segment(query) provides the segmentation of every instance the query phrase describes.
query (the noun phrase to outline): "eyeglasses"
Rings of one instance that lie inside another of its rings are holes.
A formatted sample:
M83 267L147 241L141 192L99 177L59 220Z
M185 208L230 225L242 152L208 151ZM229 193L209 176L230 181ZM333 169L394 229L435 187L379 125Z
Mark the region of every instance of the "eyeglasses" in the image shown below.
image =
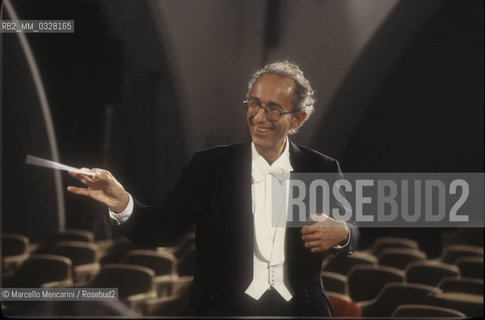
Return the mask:
M254 100L248 99L243 101L246 108L248 114L252 115L256 115L261 107L264 110L266 118L270 121L275 122L279 121L282 116L286 114L297 113L300 110L288 111L283 111L280 106L274 105L268 105L264 106Z

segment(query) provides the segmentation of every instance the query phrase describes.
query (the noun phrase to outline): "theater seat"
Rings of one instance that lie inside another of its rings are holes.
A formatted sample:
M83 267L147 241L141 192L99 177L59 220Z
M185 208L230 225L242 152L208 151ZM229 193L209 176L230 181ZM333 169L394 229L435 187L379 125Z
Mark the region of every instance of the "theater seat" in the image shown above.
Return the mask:
M408 282L425 284L427 285L436 286L443 278L448 277L458 277L460 274L458 267L451 265L445 264L438 261L418 261L412 262L407 266L405 270L406 274L406 279Z
M171 253L152 250L129 250L123 263L143 266L155 271L155 276L154 280L157 293L160 297L172 295L172 284L174 279L178 277L176 266L176 257Z
M100 269L100 265L97 261L97 246L93 243L81 241L63 241L55 243L54 247L48 250L49 253L63 256L68 258L72 261L73 267L73 279L75 283L79 283L88 282L93 279Z
M23 235L17 234L13 234L4 233L2 236L2 257L9 257L23 254L28 253L29 249L29 239Z
M347 276L332 272L327 272L325 271L321 273L321 275L323 284L326 291L337 293L345 295L348 295L348 281Z
M350 270L348 276L348 284L350 296L354 301L360 301L369 300L375 297L386 283L393 282L403 282L405 276L403 271L395 268L375 265L357 265Z
M442 307L454 309L464 313L468 317L483 317L483 295L477 295L461 293L437 293L430 296L428 299L426 304Z
M66 229L62 231L59 231L52 236L51 240L55 242L64 241L75 241L94 242L94 235L91 231L80 229Z
M176 274L176 259L174 255L166 252L161 252L153 250L144 250L134 249L136 250L131 250L127 253L123 263L134 264L144 266L149 268L153 270L157 276L162 275Z
M180 294L185 293L183 294L189 293L190 295L190 291L192 286L193 278L193 276L183 276L174 280L173 286L173 294Z
M398 306L404 304L425 304L429 295L441 292L441 290L431 286L411 283L388 283L382 288L377 297L371 300L359 302L358 303L362 310L362 315L365 317L389 317Z
M195 245L191 245L191 246L185 249L182 255L178 258L177 271L180 277L181 276L189 276L194 274L196 261L196 252Z
M190 296L190 290L192 281L192 277L187 276L174 280L173 287L173 295L161 298L149 299L145 301L144 311L144 315L153 316L176 316L185 315Z
M67 229L60 231L58 231L50 236L47 241L36 245L36 247L33 253L38 254L48 254L53 247L59 242L68 241L75 241L93 243L94 241L94 234L90 231L79 229Z
M417 241L411 239L396 237L380 237L375 240L370 249L370 253L376 256L380 255L381 251L387 248L404 248L419 249L419 245Z
M426 259L426 253L422 251L416 249L406 248L387 248L382 250L378 258L380 265L388 266L404 270L409 263L415 261L421 261Z
M343 317L360 318L362 313L360 308L349 296L332 292L326 292L333 312L333 316L338 317Z
M482 295L483 297L483 280L478 279L459 277L461 278L452 277L448 277L443 279L439 282L438 287L444 292L453 293L451 292L458 293L464 293Z
M20 288L58 287L72 284L72 264L70 259L56 255L41 254L37 255L31 255L18 269L13 275L3 278L3 287Z
M454 264L457 259L461 257L475 256L476 257L483 257L483 248L475 246L467 245L449 245L443 249L441 257L441 261L448 264Z
M434 317L459 318L463 318L467 316L459 311L447 308L427 305L419 305L405 304L407 305L402 305L396 308L391 317L411 317L415 318L420 317Z
M356 251L349 258L343 259L339 257L335 257L329 258L330 259L323 264L322 270L326 272L332 272L344 275L348 275L347 274L351 268L357 265L376 265L378 261L376 257L366 252Z
M100 288L118 288L118 293L119 299L127 303L134 312L141 314L143 306L143 301L147 299L156 297L153 280L155 275L154 271L148 268L136 265L122 264L107 264L102 267L100 272L90 284L89 287Z
M29 249L29 239L23 235L17 234L2 234L2 274L6 274L15 271L19 266L23 262L28 258L30 254Z
M117 263L121 263L125 258L127 253L131 250L135 248L135 245L130 241L125 238L120 238L103 245L102 252L100 258L100 262L102 265L106 264Z
M481 279L483 280L483 274L484 270L483 261L483 257L477 257L460 257L455 261L455 265L459 268L461 276L470 278Z

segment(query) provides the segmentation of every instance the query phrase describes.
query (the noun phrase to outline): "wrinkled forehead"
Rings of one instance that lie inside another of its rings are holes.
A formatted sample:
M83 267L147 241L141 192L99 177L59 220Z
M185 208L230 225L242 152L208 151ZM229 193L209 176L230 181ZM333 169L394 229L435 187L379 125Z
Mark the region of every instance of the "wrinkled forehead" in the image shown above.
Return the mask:
M288 97L293 98L295 86L294 80L288 77L281 76L276 74L265 74L256 80L251 89L249 93L250 96L259 98L272 97L279 96L277 97L283 98Z

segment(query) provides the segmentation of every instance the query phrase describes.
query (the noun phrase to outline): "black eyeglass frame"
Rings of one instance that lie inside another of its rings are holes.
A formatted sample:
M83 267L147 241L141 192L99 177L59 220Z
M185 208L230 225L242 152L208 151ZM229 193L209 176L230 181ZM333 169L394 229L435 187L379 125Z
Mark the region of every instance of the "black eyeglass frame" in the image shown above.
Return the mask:
M280 120L283 115L295 113L300 111L301 110L287 111L278 110L280 115L276 116L276 119L272 118L275 116L269 111L268 112L267 106L259 105L258 108L254 114L255 115L257 115L260 109L262 108L264 111L266 119L270 120L268 121L276 122ZM250 102L248 98L246 98L243 102L246 108L246 112L249 108L249 104ZM271 118L269 117L268 116L269 113L271 116Z

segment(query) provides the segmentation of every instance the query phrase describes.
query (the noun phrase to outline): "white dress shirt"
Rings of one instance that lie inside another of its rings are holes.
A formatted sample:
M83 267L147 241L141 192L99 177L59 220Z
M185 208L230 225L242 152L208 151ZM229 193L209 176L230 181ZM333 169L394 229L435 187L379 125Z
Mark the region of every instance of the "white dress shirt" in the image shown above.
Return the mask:
M116 225L120 225L120 224L125 222L130 216L133 210L134 204L134 202L132 197L128 192L129 198L129 202L125 209L121 212L120 213L116 213L111 210L109 210L109 215L111 219Z
M258 153L253 143L252 146L252 206L254 218L254 235L253 280L245 292L255 300L259 300L266 291L273 288L288 302L294 295L290 285L285 260L285 241L287 206L287 197L289 185L289 173L293 170L289 158L289 145L286 141L284 151L276 161L271 165Z

